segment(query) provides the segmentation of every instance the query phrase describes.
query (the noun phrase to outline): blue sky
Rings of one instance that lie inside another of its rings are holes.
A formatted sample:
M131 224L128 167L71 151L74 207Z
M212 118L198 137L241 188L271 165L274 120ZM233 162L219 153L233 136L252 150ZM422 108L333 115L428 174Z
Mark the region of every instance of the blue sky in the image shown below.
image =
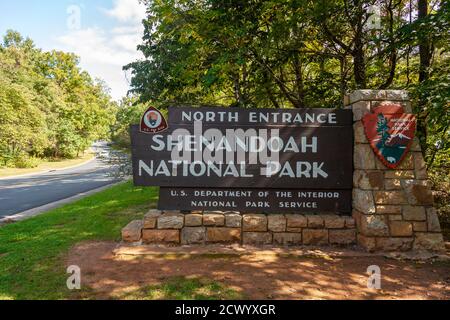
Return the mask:
M127 75L121 70L123 65L142 57L135 47L140 43L143 30L141 21L145 16L145 7L136 0L0 0L0 33L2 37L8 29L13 29L34 40L37 46L47 50L61 50L73 52L81 57L81 67L89 72L92 76L103 79L111 89L111 93L114 99L118 99L126 94L128 87Z

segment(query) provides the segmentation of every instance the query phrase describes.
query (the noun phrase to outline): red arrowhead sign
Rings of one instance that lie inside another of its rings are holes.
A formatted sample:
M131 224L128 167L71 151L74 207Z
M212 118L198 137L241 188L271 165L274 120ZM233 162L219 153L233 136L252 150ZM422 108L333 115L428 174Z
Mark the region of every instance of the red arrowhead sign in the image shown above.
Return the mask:
M389 168L394 169L400 165L410 149L412 144L416 129L416 119L414 115L404 113L404 109L401 105L392 103L393 104L385 104L375 108L370 114L366 114L362 119L366 136L373 150L380 160Z
M160 111L153 107L149 107L142 117L140 125L140 131L144 133L152 134L164 131L168 128L167 122L164 116Z

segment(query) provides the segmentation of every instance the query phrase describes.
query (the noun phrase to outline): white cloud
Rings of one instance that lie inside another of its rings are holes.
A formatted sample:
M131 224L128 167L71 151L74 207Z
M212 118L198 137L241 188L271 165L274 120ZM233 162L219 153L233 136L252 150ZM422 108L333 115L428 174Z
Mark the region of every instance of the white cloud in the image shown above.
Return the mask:
M91 27L78 30L71 30L66 34L56 39L57 45L57 49L67 51L73 52L80 57L81 67L86 70L94 77L103 79L111 89L111 94L113 99L117 100L124 96L129 89L128 81L122 67L129 63L142 58L142 54L136 49L137 45L141 42L143 31L142 20L145 16L145 6L139 3L138 0L115 0L114 5L112 9L103 9L100 11L116 20L116 27L110 30L105 30L98 27Z
M144 5L137 0L114 0L114 6L111 10L105 10L108 15L117 19L121 22L134 23L140 23L145 17L145 9Z

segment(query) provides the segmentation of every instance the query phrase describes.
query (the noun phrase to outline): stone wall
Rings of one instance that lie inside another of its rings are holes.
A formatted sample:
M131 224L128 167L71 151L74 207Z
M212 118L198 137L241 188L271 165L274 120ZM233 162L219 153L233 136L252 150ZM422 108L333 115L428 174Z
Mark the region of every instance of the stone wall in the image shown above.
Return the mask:
M396 170L389 169L378 159L372 150L365 135L361 119L374 108L382 104L394 102L403 105L407 114L412 112L407 92L394 90L358 90L346 97L346 105L353 110L354 119L354 169L353 216L357 224L358 236L358 244L370 251L379 250L395 251L400 250L405 251L413 249L440 250L444 248L443 239L437 214L433 206L433 196L427 174L426 166L419 143L416 137L409 153L400 166Z
M179 245L225 243L235 243L247 245L273 245L277 246L302 245L348 245L356 243L356 227L354 219L349 216L342 216L330 214L322 215L310 215L288 214L284 215L242 214L235 212L195 212L186 214L176 211L168 211L150 210L145 216L143 220L135 220L122 230L122 237L125 242L142 242L148 244L158 244L156 243Z

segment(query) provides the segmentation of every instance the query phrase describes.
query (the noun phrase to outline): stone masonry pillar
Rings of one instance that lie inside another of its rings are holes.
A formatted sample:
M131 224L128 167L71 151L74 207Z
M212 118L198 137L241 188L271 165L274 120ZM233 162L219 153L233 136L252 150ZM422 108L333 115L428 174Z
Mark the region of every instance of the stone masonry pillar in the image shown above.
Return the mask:
M437 214L433 206L433 197L425 163L418 140L416 137L409 153L397 169L390 169L385 167L372 150L366 137L361 119L374 108L387 102L401 104L407 113L412 113L410 100L406 91L392 90L356 90L345 98L345 105L353 110L354 130L354 167L353 190L353 214L357 227L357 240L359 245L369 251L396 251L423 250L440 251L444 249L444 243Z

